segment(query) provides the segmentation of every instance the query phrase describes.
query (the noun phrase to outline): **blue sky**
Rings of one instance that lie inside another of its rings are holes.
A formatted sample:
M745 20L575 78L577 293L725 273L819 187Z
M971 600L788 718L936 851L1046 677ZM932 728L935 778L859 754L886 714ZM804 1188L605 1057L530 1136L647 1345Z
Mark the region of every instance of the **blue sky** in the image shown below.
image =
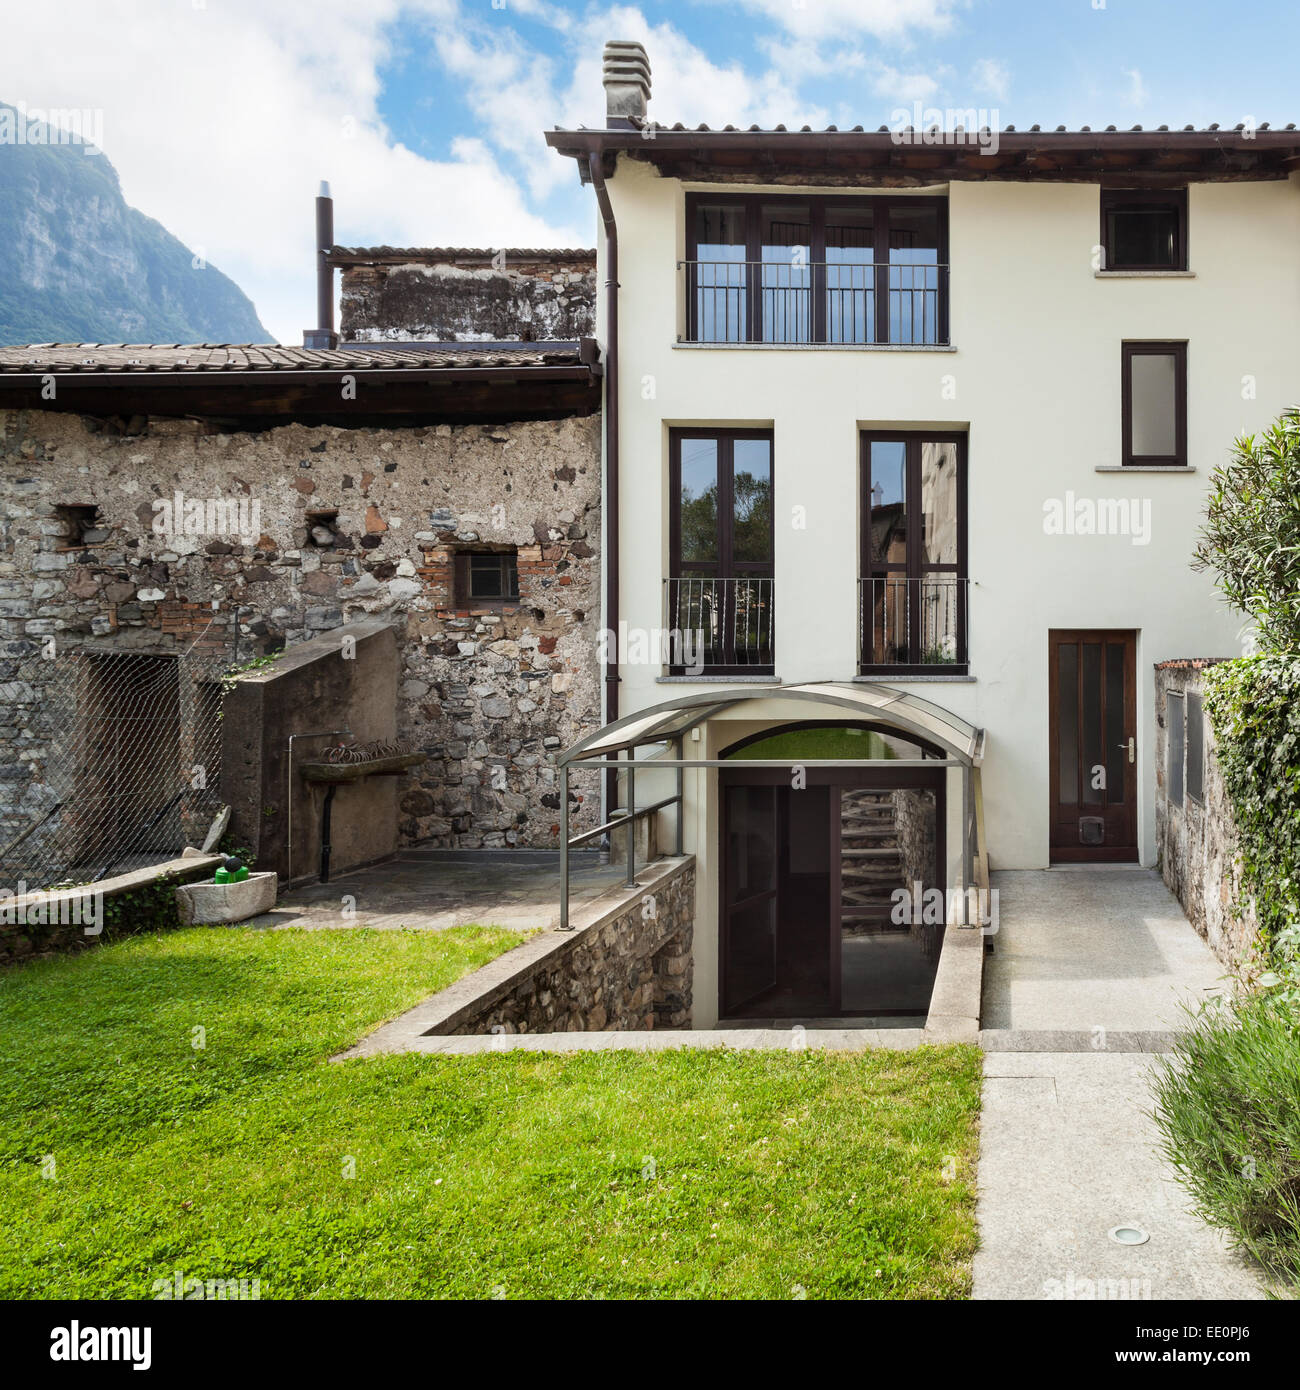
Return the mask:
M543 127L604 121L599 50L608 37L644 41L655 73L651 116L665 123L888 125L899 107L977 108L1001 125L1159 125L1300 121L1294 69L1300 38L1300 3L1284 0L1227 7L1204 0L743 0L644 0L639 4L578 0L124 0L1 0L6 41L0 48L0 99L39 108L79 107L103 113L104 149L119 171L126 197L239 282L279 340L296 343L313 314L312 201L320 177L334 185L338 240L355 245L592 245L596 234L590 192L580 189L573 166L545 149Z
M767 85L797 98L779 119L800 123L879 126L900 106L977 107L996 113L1004 125L1172 125L1300 120L1293 61L1300 32L1300 5L1284 0L1233 8L1200 0L974 0L963 3L836 4L815 0L742 3L738 0L675 0L636 7L652 30L668 25L719 68L738 68L756 91ZM393 57L382 69L381 112L393 135L429 158L443 158L457 137L484 134L482 99L429 39L428 27L407 13L392 27ZM611 6L576 4L495 7L489 2L464 6L462 40L484 58L500 49L549 68L561 88L574 65L574 30L588 32L591 17L610 15ZM575 179L538 191L534 206L561 225L591 220L591 211ZM662 99L652 101L651 114L666 123L719 118ZM528 162L546 158L539 139L525 154L504 149L501 158L517 177L528 180ZM893 28L870 22L876 9L916 20ZM584 121L601 123L599 88L590 91ZM538 112L538 126L556 123L565 111ZM657 79L662 57L648 41Z

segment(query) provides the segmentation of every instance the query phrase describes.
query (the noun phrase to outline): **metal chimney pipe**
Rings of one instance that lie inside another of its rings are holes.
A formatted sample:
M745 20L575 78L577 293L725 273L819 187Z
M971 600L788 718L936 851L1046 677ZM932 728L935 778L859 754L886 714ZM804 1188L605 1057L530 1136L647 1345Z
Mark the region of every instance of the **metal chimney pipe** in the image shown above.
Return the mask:
M337 347L338 340L335 328L333 270L328 258L334 242L333 203L329 183L321 180L318 196L315 201L316 273L317 326L304 332L304 347L331 349Z

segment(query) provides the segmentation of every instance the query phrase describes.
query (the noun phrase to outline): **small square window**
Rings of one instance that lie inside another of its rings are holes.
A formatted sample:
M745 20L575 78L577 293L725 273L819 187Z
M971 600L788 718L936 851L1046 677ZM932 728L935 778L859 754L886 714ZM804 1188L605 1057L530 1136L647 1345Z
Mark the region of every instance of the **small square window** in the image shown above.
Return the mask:
M56 506L56 515L63 529L60 549L79 549L102 543L108 539L108 531L101 525L98 506L93 504L64 504Z
M1186 342L1126 342L1122 344L1122 463L1126 466L1187 466L1187 369Z
M1104 190L1101 194L1101 232L1104 255L1103 271L1178 271L1187 269L1187 190Z
M518 602L519 596L517 551L469 551L458 554L456 558L456 597L459 606L487 605Z

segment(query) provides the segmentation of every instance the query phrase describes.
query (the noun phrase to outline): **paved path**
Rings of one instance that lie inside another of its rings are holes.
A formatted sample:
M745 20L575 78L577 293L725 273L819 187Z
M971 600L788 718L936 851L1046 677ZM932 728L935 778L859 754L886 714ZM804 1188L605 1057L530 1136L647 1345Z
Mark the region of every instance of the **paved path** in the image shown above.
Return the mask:
M1251 1264L1229 1253L1221 1236L1196 1217L1158 1150L1158 1134L1151 1116L1147 1080L1154 1059L1134 1053L1000 1053L985 1055L977 1209L981 1246L974 1260L974 1299L1260 1299L1265 1294ZM1109 1239L1108 1231L1130 1222L1148 1233L1148 1243L1125 1248Z
M985 1049L978 1212L981 1246L974 1263L975 1299L1259 1299L1264 1293L1253 1265L1229 1252L1222 1237L1197 1218L1159 1150L1159 1135L1151 1117L1150 1074L1182 1019L1181 1007L1218 992L1225 972L1158 877L1152 871L1093 869L994 874L1001 920L986 964L981 1042ZM1150 1235L1146 1244L1124 1247L1107 1234L1120 1224L1135 1224Z
M985 966L983 1028L1001 1030L1168 1030L1180 1026L1182 1002L1196 1003L1218 990L1225 972L1205 942L1190 927L1178 903L1154 871L1141 869L1088 869L1001 872L991 875L991 886L998 891L999 922Z

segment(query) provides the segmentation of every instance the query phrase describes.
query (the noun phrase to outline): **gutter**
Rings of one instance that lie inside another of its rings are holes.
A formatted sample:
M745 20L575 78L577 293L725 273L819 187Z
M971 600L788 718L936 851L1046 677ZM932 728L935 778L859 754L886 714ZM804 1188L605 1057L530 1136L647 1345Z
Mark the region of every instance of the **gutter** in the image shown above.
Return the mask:
M605 529L606 633L605 654L605 724L612 724L619 719L619 655L617 645L620 588L619 501L620 452L619 405L618 230L598 152L593 150L589 156L589 171L605 233L605 307L606 311L605 398L605 469L604 492ZM613 769L606 770L604 819L609 819L617 803L617 772Z

